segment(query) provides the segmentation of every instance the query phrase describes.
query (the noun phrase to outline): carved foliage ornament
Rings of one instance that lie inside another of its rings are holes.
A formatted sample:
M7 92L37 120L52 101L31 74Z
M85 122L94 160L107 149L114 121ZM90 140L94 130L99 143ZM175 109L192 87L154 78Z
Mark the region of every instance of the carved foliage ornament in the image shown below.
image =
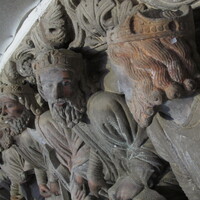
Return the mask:
M49 8L47 12L42 16L37 25L31 32L31 38L37 50L47 49L52 48L58 48L62 46L71 40L71 33L74 31L68 31L66 30L72 29L68 18L67 17L64 9L60 2L55 0Z
M36 84L34 74L31 65L34 58L34 56L36 52L35 47L32 40L31 41L30 37L26 37L28 38L25 38L23 42L22 42L20 46L14 54L13 57L13 59L16 63L16 69L19 74L23 77L25 77L25 78L28 82L32 84Z
M127 16L136 12L138 8L144 7L145 6L141 4L137 6L135 5L139 4L132 0L118 1L120 0L92 0L94 1L88 0L82 0L75 10L76 15L75 15L79 25L85 33L86 37L84 43L85 49L91 50L93 49L98 52L99 51L103 51L107 49L106 35L107 31L113 28L119 24L119 23L123 22L126 17Z

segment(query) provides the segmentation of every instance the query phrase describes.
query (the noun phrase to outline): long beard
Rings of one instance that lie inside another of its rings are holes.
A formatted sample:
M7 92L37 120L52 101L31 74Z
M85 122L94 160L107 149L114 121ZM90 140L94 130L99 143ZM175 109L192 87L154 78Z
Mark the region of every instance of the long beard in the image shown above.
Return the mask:
M20 117L15 119L9 119L7 123L9 124L11 131L10 135L13 136L21 134L27 127L27 126L29 123L31 119L32 115L32 114L29 110L25 109L24 110Z
M14 141L13 136L12 136L8 133L4 133L2 138L0 140L0 145L3 150L5 150L9 148L13 143Z
M69 128L71 128L75 125L79 123L79 122L83 117L84 114L86 110L86 103L85 99L82 94L79 90L79 94L76 94L76 98L72 99L74 100L64 99L59 99L55 102L51 102L49 105L52 116L54 120ZM60 102L65 103L61 106L56 105Z

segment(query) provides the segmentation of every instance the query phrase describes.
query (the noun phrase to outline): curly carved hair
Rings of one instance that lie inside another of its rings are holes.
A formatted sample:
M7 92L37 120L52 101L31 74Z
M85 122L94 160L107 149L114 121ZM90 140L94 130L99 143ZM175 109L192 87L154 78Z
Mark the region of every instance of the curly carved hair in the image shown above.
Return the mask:
M146 40L113 44L109 45L108 51L112 63L118 68L122 69L124 75L129 77L132 81L134 89L133 94L130 98L127 94L126 99L130 109L136 120L143 127L148 125L151 121L152 117L155 113L154 107L163 103L165 100L177 98L184 96L191 95L196 90L199 79L199 74L197 64L196 65L198 57L195 47L192 43L192 41L188 41L182 37L176 37L176 38L168 36L168 37L155 38Z

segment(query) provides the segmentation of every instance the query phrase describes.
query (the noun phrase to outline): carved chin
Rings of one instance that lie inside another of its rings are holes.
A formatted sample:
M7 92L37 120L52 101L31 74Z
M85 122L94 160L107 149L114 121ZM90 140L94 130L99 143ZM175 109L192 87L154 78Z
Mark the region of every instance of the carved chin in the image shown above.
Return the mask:
M127 101L127 104L134 118L139 125L139 126L143 128L148 127L151 123L153 119L153 117L156 113L153 108L154 107L146 107L146 106L139 103L140 102Z

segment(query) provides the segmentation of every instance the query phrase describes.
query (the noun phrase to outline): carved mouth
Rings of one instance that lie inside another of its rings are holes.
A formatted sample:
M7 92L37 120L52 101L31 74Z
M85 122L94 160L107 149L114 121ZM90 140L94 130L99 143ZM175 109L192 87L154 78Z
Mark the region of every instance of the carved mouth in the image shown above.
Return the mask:
M54 104L54 105L58 106L62 106L67 102L65 100L61 99L57 100Z

